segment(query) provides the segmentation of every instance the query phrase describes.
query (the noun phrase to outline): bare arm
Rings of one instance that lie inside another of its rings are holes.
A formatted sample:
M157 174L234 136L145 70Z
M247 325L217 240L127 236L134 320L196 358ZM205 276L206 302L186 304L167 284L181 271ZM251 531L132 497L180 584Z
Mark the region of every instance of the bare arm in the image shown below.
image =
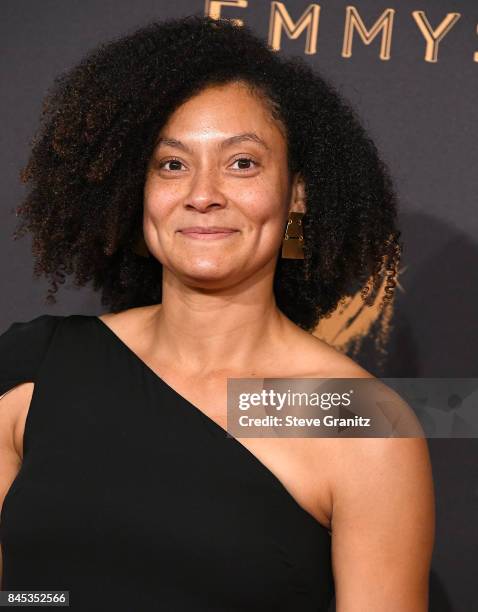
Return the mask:
M34 385L31 383L25 383L15 387L1 396L0 397L0 508L2 508L6 493L7 493L21 466L21 456L18 448L19 442L19 438L15 436L16 426L20 414L25 413L30 403ZM1 544L0 547L0 581L3 569L3 558ZM0 582L0 589L4 587Z
M435 526L434 495L430 460L426 440L422 438L350 438L341 441L334 468L332 527L332 558L336 589L337 612L428 612L428 585Z

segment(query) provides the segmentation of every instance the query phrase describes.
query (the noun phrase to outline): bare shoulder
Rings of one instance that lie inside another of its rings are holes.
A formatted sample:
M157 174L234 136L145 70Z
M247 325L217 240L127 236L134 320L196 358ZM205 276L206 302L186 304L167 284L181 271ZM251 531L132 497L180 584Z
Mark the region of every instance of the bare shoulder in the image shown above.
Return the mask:
M344 378L375 378L375 376L350 357L338 349L319 338L299 328L296 337L301 352L305 355L311 369L317 372L317 376Z
M350 357L319 339L314 336L314 340L321 346L317 347L327 360L327 365L326 367L329 372L330 377L353 378L375 378L375 376L364 368Z
M355 609L380 610L385 609L397 612L423 612L427 611L428 579L434 540L435 518L434 490L431 463L426 439L418 436L394 438L318 438L308 442L310 464L321 479L321 491L327 491L327 496L320 494L317 498L328 517L332 538L332 558L337 600L337 612ZM376 377L348 356L317 338L308 338L308 358L314 366L310 375L315 377L365 378L374 380L373 388L389 391ZM397 409L408 417L407 408L398 404Z

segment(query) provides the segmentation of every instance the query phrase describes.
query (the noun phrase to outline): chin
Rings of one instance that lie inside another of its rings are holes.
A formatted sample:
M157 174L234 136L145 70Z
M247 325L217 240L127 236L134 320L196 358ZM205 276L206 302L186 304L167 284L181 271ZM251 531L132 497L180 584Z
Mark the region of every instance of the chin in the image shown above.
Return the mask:
M194 282L201 284L207 283L211 285L215 283L219 283L223 284L226 279L230 280L232 277L232 271L229 269L224 269L207 267L190 268L185 270L182 270L180 275L187 279L190 282Z

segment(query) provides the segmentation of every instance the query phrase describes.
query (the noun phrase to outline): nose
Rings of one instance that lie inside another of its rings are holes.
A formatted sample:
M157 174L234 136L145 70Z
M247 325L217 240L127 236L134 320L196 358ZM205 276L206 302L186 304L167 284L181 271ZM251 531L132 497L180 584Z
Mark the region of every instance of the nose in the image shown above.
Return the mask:
M223 208L226 204L227 200L219 185L219 180L214 170L205 168L196 172L194 177L191 182L190 190L184 201L185 208L190 209L194 209L200 212L204 212L211 208Z

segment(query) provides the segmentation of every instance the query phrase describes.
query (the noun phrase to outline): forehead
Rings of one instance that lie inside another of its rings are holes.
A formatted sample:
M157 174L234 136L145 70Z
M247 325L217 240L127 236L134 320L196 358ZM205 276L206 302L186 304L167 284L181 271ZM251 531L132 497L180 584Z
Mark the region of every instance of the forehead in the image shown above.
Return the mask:
M171 115L158 136L179 139L188 139L214 140L230 137L240 133L254 133L272 147L284 144L282 125L272 115L269 105L262 97L241 83L229 83L222 85L210 85L179 106Z

